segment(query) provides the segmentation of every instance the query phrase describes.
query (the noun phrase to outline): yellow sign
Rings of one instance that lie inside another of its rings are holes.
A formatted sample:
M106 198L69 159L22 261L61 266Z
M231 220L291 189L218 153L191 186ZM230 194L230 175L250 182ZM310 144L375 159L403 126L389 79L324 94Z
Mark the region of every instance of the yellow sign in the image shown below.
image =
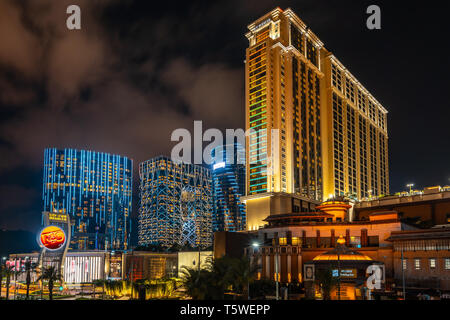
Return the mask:
M67 220L67 215L63 214L53 213L49 213L48 217L50 222L66 222Z

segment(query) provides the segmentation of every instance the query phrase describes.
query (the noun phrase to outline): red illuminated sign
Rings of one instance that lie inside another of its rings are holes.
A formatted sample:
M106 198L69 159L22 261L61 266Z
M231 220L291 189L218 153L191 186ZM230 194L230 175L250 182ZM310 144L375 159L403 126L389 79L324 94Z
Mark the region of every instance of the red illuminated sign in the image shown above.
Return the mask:
M40 241L41 245L50 250L56 250L60 248L65 244L66 240L66 236L63 230L60 228L56 226L48 226L41 231L40 236Z

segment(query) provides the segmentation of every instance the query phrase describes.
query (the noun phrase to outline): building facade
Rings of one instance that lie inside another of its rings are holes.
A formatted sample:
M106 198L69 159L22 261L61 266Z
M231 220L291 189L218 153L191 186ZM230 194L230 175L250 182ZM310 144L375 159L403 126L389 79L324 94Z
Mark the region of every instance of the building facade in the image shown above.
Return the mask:
M450 224L450 187L446 186L445 187L435 186L433 187L427 187L422 190L415 190L411 192L404 192L379 198L367 199L365 201L357 202L354 207L355 216L359 219L366 219L372 212L387 211L396 211L402 218L411 220L423 227L430 227L436 225Z
M77 250L104 249L127 249L129 245L131 228L132 192L132 160L126 157L99 152L82 150L47 148L44 153L43 192L43 211L69 214L71 221L71 235L70 249Z
M122 279L123 274L124 254L118 251L88 251L69 251L66 256L64 270L62 274L64 283L68 285L72 284L89 283L99 279L110 280L115 280ZM38 265L39 253L34 252L23 254L10 254L7 264L13 266L14 270L21 271L18 276L18 281L26 281L25 263L29 261L34 264ZM37 281L39 274L39 269L38 272L31 272L31 282Z
M259 229L255 234L255 238L252 242L259 245L249 247L247 250L259 267L259 274L261 278L272 279L276 280L277 274L280 282L287 283L294 281L303 282L303 267L304 263L312 260L317 256L335 247L340 235L345 239L345 246L352 248L376 261L382 262L386 267L386 277L393 278L392 242L387 240L393 231L413 230L413 228L401 222L396 214L390 213L372 215L369 221L338 222L333 220L331 215L321 212L305 213L287 215L274 215L267 218L269 224L264 228ZM275 272L275 265L278 265L278 272Z
M281 192L321 201L331 196L350 195L358 199L371 195L387 194L389 190L386 110L338 60L333 54L326 50L322 42L291 9L283 10L276 8L248 26L249 31L246 35L250 44L246 51L246 130L253 129L247 139L246 162L246 192L248 196L257 195L261 197Z
M388 240L393 243L394 275L396 286L402 288L404 279L405 288L408 290L415 288L430 288L442 291L450 291L450 225L443 227L436 227L428 229L420 230L397 232L393 232Z
M237 143L229 145L221 145L213 150L213 157L214 161L212 166L212 170L214 189L214 204L213 231L238 231L245 230L246 224L245 204L239 198L245 194L245 151L243 147Z
M213 213L212 180L212 175L209 169L197 165L173 162L169 157L159 156L140 164L139 170L140 182L140 201L138 235L139 246L158 245L168 248L176 244L183 246L187 244L193 247L200 247L205 248L212 245L212 217Z

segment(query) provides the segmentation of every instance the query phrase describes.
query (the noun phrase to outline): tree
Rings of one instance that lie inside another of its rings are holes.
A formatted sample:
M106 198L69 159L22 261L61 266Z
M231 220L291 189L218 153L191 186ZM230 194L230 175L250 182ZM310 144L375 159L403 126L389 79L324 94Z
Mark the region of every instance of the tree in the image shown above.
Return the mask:
M238 259L230 259L229 264L230 262L231 268L228 269L229 274L227 279L232 283L233 291L240 294L247 294L248 296L248 291L250 283L254 281L256 276L257 270L257 265L251 264L248 258L244 257Z
M324 301L325 300L330 300L331 298L331 293L332 289L336 286L338 281L337 278L333 277L332 272L333 271L329 268L327 269L318 269L316 272L316 280L321 289Z
M104 298L105 288L106 280L102 279L98 279L93 281L94 289L94 295L95 297L95 292L97 287L102 287L102 301Z
M15 286L14 287L14 299L16 299L18 287L17 280L19 276L24 272L19 268L20 269L14 270L13 274L14 273Z
M53 292L54 282L59 280L60 282L61 280L61 276L59 272L56 268L55 266L47 266L49 267L44 267L41 274L38 279L39 280L46 280L48 281L49 299L53 301Z
M5 266L4 273L6 277L6 300L10 299L9 298L9 291L11 276L14 275L13 267L11 266Z
M28 260L25 263L26 281L26 298L28 301L29 297L29 290L31 283L31 272L34 272L35 266L36 265L30 262L32 261Z
M108 295L113 296L114 299L121 295L124 290L124 287L128 287L133 282L118 280L109 280L105 281L105 288Z
M259 297L263 297L267 295L273 295L273 293L276 289L276 284L274 280L272 279L266 279L262 278L264 279L253 281L250 285L250 289L253 294L254 292L254 296L258 298Z
M250 266L249 262L246 258L238 259L226 257L215 259L207 259L203 269L182 267L182 275L183 287L185 288L188 295L197 300L211 299L216 300L224 299L225 292L231 290L236 293L244 293L247 289L248 284L253 281L256 269Z

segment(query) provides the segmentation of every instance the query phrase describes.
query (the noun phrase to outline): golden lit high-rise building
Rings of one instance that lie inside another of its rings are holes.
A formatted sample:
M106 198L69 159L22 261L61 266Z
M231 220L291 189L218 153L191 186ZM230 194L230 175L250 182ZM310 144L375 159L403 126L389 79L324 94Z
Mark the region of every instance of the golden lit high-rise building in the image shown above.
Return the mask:
M266 215L312 210L311 205L336 195L346 195L357 199L389 193L386 110L339 61L332 53L327 50L319 39L291 9L284 10L276 8L248 26L249 31L246 35L250 43L246 51L246 128L255 130L247 137L246 160L246 186L247 196L242 199L247 203L248 218L247 229L254 229L261 226Z

